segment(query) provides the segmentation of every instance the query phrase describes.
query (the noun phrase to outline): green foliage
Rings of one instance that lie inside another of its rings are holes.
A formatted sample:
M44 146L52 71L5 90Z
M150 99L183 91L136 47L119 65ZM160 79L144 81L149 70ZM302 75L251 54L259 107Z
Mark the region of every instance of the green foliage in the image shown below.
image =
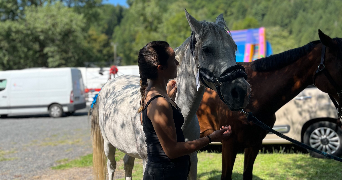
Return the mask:
M20 19L16 21L7 21L0 23L0 45L1 49L0 54L0 67L5 70L8 69L17 69L33 67L52 67L75 66L80 65L83 58L89 54L88 47L84 46L84 36L83 29L85 22L82 16L75 13L69 8L63 6L59 3L56 4L39 7L32 6L25 9L25 19Z
M296 42L294 38L289 34L289 32L282 28L278 26L274 26L276 27L266 27L266 39L268 39L272 47L273 53L276 54L283 52L287 50L292 49L294 48L294 44L296 44ZM307 43L309 42L308 40Z
M1 21L12 20L17 20L24 17L24 12L26 7L31 6L36 6L34 7L41 6L49 1L52 2L52 0L8 0L0 0L0 13Z
M139 50L149 42L157 40L168 41L172 48L177 47L182 44L191 33L190 28L186 19L184 9L185 8L196 18L198 13L192 13L192 10L187 8L188 7L188 3L179 0L174 2L170 1L148 0L135 0L125 15L120 26L115 29L113 36L113 40L119 44L118 49L119 56L123 57L123 65L136 64Z
M331 37L338 37L342 32L342 13L339 9L342 5L342 1L336 0L325 1L321 0L293 0L289 1L267 0L217 0L208 2L204 0L176 0L172 1L160 0L127 0L128 8L110 5L103 5L100 0L0 0L0 46L0 69L12 69L43 66L50 67L75 66L81 66L86 62L94 62L100 64L105 64L112 61L114 56L112 43L117 44L117 56L122 58L122 65L137 64L137 58L139 50L150 41L157 40L165 40L174 48L179 47L191 33L184 11L185 7L194 18L214 22L218 15L222 13L229 29L234 30L250 28L266 27L267 40L269 40L275 53L298 47L318 39L317 29L320 29Z
M249 16L244 19L239 21L236 21L233 26L233 30L248 29L252 28L256 28L260 27L259 24L258 20L253 17Z
M96 57L93 58L87 58L87 61L95 62L105 64L105 62L112 62L114 58L114 52L111 42L115 26L116 28L121 22L123 17L123 13L124 13L126 9L120 6L106 5L98 6L95 10L99 12L99 16L97 21L90 23L87 34L86 38L87 46L91 47L92 50Z
M163 21L162 20L163 17L162 14L167 11L167 8L170 2L169 1L149 0L135 0L132 5L124 16L123 20L119 27L114 30L113 38L114 42L118 43L118 53L124 60L122 64L125 65L133 64L137 64L137 59L139 50L149 42L155 40L166 40L166 37L163 37L159 30Z
M135 25L136 22L134 22L135 18L133 18L133 14L131 10L124 12L124 16L120 25L121 26L116 26L113 33L113 41L118 44L117 52L119 56L123 58L123 62L122 65L127 65L134 64L134 60L137 59L137 52L134 53L132 50L133 48L133 42L134 44L136 34Z
M159 31L165 39L170 45L171 47L175 48L179 46L184 42L186 38L190 36L191 32L191 30L186 19L184 14L184 10L179 8L180 7L186 7L189 5L185 2L178 1L180 2L175 3L170 6L169 10L165 15L163 18L163 22L161 26L160 27Z

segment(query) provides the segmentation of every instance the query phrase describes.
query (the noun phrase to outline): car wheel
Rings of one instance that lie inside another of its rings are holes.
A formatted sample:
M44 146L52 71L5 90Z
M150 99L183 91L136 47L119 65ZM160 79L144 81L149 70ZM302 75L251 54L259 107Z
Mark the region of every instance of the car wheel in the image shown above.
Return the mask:
M331 154L335 156L341 156L342 154L342 131L340 127L336 132L336 124L326 121L321 121L323 122L319 122L315 123L308 127L304 134L304 143L315 149ZM323 158L324 158L324 156L320 154L316 153L312 151L308 151L312 157Z
M61 117L63 113L63 110L61 105L57 104L54 104L50 106L49 111L50 116L54 118Z

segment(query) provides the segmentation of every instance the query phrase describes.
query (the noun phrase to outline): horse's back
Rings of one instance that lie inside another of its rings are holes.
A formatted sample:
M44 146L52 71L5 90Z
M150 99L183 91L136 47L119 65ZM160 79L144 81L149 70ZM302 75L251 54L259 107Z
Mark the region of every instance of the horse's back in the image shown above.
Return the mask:
M139 102L141 97L140 92L140 78L137 76L121 76L107 82L103 87L99 95L99 121L103 137L108 141L115 147L135 157L139 150L139 147L137 149L137 144L139 145L144 144L144 136L141 123L140 125L140 113L137 112L140 106Z
M120 76L112 80L107 82L103 87L99 95L100 96L102 101L106 101L103 104L116 106L116 108L119 108L125 106L132 105L131 99L132 100L136 98L140 98L140 78L137 76L130 75L126 75L124 76Z

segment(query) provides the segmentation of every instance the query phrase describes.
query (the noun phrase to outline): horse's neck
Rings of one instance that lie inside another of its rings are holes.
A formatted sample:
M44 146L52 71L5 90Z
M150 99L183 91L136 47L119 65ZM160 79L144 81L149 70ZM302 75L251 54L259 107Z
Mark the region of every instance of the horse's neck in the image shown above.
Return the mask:
M180 109L184 118L184 122L183 129L189 124L191 120L193 120L197 110L203 97L204 91L205 89L202 85L197 92L196 83L196 78L194 72L194 67L196 67L195 63L190 55L190 51L188 48L185 52L184 50L180 56L180 58L181 62L177 70L177 91L176 102Z
M251 100L247 108L255 112L266 113L260 111L266 111L273 114L285 104L292 99L302 91L309 85L313 84L313 76L316 70L320 60L320 50L314 48L313 50L304 56L293 63L282 68L277 70L266 72L259 72L253 71L251 67L250 68L251 62L246 66L246 70L248 75L249 83L251 84L252 92Z

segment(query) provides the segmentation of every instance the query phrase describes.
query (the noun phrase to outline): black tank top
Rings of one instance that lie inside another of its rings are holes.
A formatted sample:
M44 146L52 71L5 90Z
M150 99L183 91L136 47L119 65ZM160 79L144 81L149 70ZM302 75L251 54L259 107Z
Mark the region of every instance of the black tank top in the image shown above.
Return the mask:
M147 108L151 101L155 99L156 98L161 97L165 98L161 95L156 95L149 100L143 110L142 114L143 124L143 130L145 134L146 138L147 150L148 161L152 163L161 163L165 164L174 163L180 163L189 161L189 155L182 156L174 159L170 159L165 153L160 143L151 121L148 117L147 114ZM181 113L179 109L175 108L170 102L173 112L173 117L175 125L177 137L177 142L185 142L185 140L182 129L181 128L184 122L184 118Z

